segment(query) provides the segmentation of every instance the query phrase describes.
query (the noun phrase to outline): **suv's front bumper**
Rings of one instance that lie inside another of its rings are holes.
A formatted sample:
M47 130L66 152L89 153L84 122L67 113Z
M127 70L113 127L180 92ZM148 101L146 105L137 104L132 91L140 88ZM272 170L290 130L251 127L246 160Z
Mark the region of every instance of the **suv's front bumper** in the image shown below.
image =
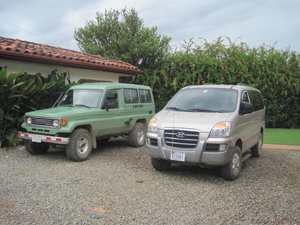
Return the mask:
M18 134L18 138L25 139L25 140L29 140L36 143L45 143L60 144L65 145L69 143L70 139L71 138L61 137L51 136L36 134L31 133L27 133L19 131Z

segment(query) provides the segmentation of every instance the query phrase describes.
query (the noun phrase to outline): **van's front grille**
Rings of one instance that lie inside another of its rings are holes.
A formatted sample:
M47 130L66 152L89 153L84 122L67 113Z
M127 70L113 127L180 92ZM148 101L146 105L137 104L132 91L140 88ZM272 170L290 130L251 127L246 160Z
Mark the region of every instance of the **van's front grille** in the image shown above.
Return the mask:
M179 148L185 148L183 149L190 148L196 148L199 138L199 132L197 131L188 130L176 129L165 129L164 132L164 141L167 146Z

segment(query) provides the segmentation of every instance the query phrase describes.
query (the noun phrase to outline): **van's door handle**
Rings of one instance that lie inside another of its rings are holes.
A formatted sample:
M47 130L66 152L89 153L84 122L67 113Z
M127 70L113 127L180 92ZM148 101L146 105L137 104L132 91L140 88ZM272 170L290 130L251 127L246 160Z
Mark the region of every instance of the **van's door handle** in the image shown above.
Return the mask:
M120 113L119 113L115 116L120 116Z
M152 114L152 111L149 111L149 114Z

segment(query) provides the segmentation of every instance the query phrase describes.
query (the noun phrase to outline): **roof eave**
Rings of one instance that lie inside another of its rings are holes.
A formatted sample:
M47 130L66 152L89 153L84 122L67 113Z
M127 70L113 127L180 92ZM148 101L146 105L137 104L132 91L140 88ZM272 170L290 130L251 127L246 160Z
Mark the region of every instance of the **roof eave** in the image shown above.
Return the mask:
M142 70L134 69L124 66L115 66L97 63L86 62L82 61L66 59L50 57L38 55L30 55L25 53L0 50L0 58L14 60L14 61L18 61L34 63L53 65L68 67L84 69L90 69L100 71L114 72L117 73L132 75L136 76L137 75L143 73L143 71Z

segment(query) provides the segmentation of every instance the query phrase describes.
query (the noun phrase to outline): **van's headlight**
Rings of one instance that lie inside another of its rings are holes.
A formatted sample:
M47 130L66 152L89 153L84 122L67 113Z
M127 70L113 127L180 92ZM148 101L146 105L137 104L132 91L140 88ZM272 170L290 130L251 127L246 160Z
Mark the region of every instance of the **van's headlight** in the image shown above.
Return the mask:
M148 127L148 131L153 133L157 133L157 119L153 118L152 118L149 123Z
M219 138L228 137L230 134L231 128L231 124L228 122L224 122L216 124L212 130L211 129L210 136L212 138Z

